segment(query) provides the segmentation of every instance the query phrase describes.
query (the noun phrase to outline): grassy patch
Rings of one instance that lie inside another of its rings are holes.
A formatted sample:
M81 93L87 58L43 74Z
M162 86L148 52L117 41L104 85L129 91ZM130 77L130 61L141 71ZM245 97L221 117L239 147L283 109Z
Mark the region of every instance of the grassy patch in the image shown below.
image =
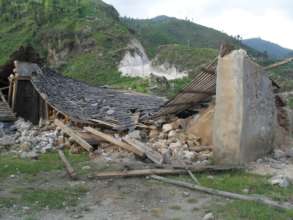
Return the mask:
M196 175L201 184L204 186L226 191L238 193L243 194L243 189L248 189L250 194L254 194L263 195L278 201L293 201L293 187L292 185L287 188L281 188L277 186L273 186L268 183L268 177L259 176L250 174L243 172L225 172L227 173L215 174L213 175L213 179L208 178L208 174L198 174ZM272 208L268 206L258 204L254 202L247 202L235 200L224 205L214 207L212 211L218 214L219 219L232 220L236 219L259 220L265 220L269 219L274 220L274 219L287 220L293 218L293 211L280 211ZM189 176L180 176L175 178L184 181L193 183Z
M160 208L153 208L151 211L153 217L157 217L158 218L162 216L163 212L164 211Z
M267 206L262 205L252 202L236 201L234 201L229 203L224 206L217 206L212 212L217 213L217 217L222 219L229 220L241 219L242 220L289 220L293 218L293 211L283 211L277 210Z
M40 189L18 189L14 190L13 194L17 195L17 197L0 198L0 206L5 207L12 207L13 205L22 206L26 206L36 208L43 208L47 207L50 209L59 209L63 208L67 206L75 206L78 204L79 198L87 192L87 188L83 187L77 187L73 188L64 188L58 189L60 188Z
M0 178L5 178L11 175L22 174L26 174L32 176L36 175L41 172L46 172L63 169L63 165L57 153L55 152L50 153L42 154L38 160L21 159L14 155L10 155L0 156ZM65 153L70 162L71 161L73 165L89 159L86 153L77 155L72 155L67 152Z
M182 209L181 206L177 205L173 205L173 206L168 207L173 210L181 210Z
M244 172L227 172L220 174L215 174L213 179L208 178L208 175L204 174L198 174L196 175L200 183L204 186L226 191L238 193L243 193L243 189L248 189L250 194L255 194L264 195L278 201L292 201L293 197L293 187L292 185L287 188L281 188L277 186L272 186L268 181L268 177L265 177L251 174ZM189 176L174 177L179 179L193 183Z
M195 198L190 198L186 201L189 203L194 204L198 202L199 201Z

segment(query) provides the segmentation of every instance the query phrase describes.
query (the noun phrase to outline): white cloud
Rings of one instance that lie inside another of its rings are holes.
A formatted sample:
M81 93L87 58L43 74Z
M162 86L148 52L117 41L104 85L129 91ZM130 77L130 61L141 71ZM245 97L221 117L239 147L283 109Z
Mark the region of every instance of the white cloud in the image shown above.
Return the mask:
M160 15L166 15L181 18L188 18L192 19L197 23L223 31L231 35L240 35L245 38L258 37L277 43L285 47L292 48L293 50L293 12L293 0L236 0L238 1L232 0L107 0L105 1L115 6L122 16L128 16L138 18L151 18Z

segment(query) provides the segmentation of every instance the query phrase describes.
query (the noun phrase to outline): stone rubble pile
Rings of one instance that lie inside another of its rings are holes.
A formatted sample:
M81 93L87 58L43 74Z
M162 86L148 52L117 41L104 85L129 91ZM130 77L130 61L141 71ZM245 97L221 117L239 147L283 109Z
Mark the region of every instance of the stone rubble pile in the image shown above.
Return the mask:
M211 147L206 147L201 145L201 138L195 136L191 134L186 133L183 119L178 119L171 123L166 123L159 126L158 125L156 129L152 129L148 134L145 141L147 145L155 151L159 152L163 157L164 163L168 164L181 162L179 163L190 164L195 162L200 163L209 164L209 160L212 156ZM145 139L145 134L137 130L127 135L133 138L138 140Z
M19 154L21 158L37 158L39 154L46 153L52 149L58 137L58 133L55 129L54 125L48 122L45 124L41 124L38 126L34 126L30 123L20 118L13 124L8 128L9 133L4 133L0 139L0 145L1 147ZM14 131L13 133L10 131Z

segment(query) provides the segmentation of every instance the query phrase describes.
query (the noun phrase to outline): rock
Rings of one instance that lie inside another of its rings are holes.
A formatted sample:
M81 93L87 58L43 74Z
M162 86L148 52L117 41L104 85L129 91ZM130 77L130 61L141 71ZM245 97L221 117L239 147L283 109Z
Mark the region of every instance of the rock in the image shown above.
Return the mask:
M175 130L171 130L168 134L168 138L170 138L175 137L177 133L176 132Z
M27 151L31 150L30 145L28 142L23 142L25 143L20 144L20 146L19 146L21 151Z
M84 166L83 165L82 170L90 170L92 168L89 166Z
M264 160L261 158L256 161L257 164L261 164L264 163Z
M59 136L57 140L57 145L65 144L64 143L64 137L63 136Z
M290 182L288 178L282 175L278 175L273 177L268 181L273 185L277 185L283 188L287 188L290 184Z
M156 129L152 129L149 134L149 138L152 139L156 138L159 134L159 131Z
M139 140L141 140L141 134L139 130L135 130L133 131L129 133L128 132L128 137Z
M172 151L174 151L174 150L182 147L182 143L178 141L176 143L172 143L169 145L169 149Z
M287 154L287 156L293 158L293 148L289 148L291 149L288 149Z
M187 151L183 151L184 154L183 159L192 160L195 158L196 154L195 152Z
M164 124L162 128L163 132L167 133L168 132L172 130L173 128L172 124Z
M185 197L189 197L190 195L190 193L188 192L183 192L183 196Z
M244 50L240 49L232 52L224 57L220 57L218 61L217 74L216 103L213 127L213 141L215 156L214 154L215 163L222 164L241 164L254 161L258 158L262 157L271 151L273 147L276 116L275 96L273 92L273 88L272 83L268 76L260 66L252 61Z
M249 192L249 189L243 189L242 192L246 194L250 193Z
M213 214L214 213L207 213L203 218L203 220L215 220L215 218Z
M38 159L39 155L35 152L33 151L29 152L21 152L20 157L22 159Z
M193 135L199 137L200 137L202 145L207 146L213 145L213 122L215 109L215 105L211 104L208 109L205 110L198 115L193 119L189 121L187 127L186 131L187 135Z
M158 138L161 139L167 139L168 135L167 133L162 132L160 133Z
M277 160L281 160L279 159L286 157L286 153L283 151L279 149L275 149L273 154L273 158Z
M2 136L4 137L0 138L0 145L5 146L10 146L15 144L15 138L12 136L5 135L7 136Z

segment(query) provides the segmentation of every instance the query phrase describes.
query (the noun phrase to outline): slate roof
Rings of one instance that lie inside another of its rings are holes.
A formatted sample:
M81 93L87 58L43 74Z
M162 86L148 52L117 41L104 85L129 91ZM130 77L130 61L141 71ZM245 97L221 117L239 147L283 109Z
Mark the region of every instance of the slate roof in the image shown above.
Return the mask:
M103 121L116 124L122 128L129 128L135 124L134 113L140 112L140 118L145 118L153 114L159 110L161 106L165 103L165 99L160 97L147 95L134 92L117 90L101 87L88 86L88 84L63 76L52 70L44 67L41 72L33 74L32 78L32 82L34 86L38 91L46 96L49 104L53 106L61 112L72 118L84 121L88 121L92 119L102 120Z

